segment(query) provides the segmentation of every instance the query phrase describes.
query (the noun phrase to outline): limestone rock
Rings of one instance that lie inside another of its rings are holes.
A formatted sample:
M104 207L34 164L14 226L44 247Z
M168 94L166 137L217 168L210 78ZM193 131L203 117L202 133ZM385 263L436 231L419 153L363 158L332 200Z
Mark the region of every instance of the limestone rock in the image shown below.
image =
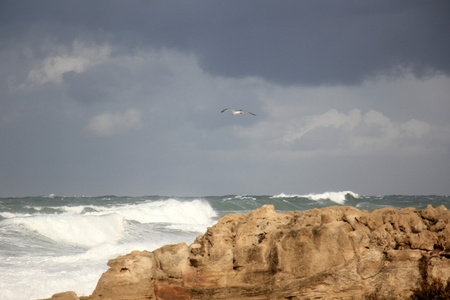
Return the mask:
M106 299L156 299L160 300L227 299L363 299L367 296L376 294L380 298L393 298L404 299L411 294L411 289L418 287L421 281L435 278L446 281L450 274L450 212L443 206L435 208L428 206L425 210L384 208L370 212L346 206L336 206L299 212L287 212L277 213L270 204L246 214L230 214L222 218L189 246L184 243L165 246L152 252L136 251L109 261L110 269L103 274L89 300Z
M129 254L115 258L108 262L109 268L101 277L94 292L89 299L119 299L123 300L134 299L149 299L153 295L154 283L154 279L159 268L155 265L154 253L146 251L141 252L134 251Z
M68 291L66 292L58 293L53 295L49 300L85 300L88 298L86 297L81 297L80 299L74 291Z

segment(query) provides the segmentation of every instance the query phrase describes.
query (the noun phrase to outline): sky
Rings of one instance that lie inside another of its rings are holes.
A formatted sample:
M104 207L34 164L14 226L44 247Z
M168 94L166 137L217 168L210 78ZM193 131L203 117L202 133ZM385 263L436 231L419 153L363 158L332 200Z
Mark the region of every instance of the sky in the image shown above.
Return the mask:
M0 6L0 197L50 195L74 196L129 195L201 196L234 194L251 195L305 194L348 190L363 195L450 195L450 38L450 1L424 1L408 0L386 1L259 0L119 1L50 0L30 1L2 0ZM223 108L245 109L255 114L233 115Z

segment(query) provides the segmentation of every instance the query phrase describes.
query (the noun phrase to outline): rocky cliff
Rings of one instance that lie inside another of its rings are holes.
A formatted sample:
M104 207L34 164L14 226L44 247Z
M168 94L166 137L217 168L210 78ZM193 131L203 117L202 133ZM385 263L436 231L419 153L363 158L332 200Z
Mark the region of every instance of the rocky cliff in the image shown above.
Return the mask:
M101 277L92 295L80 299L156 299L160 300L179 299L234 299L363 299L367 297L383 299L406 299L411 293L411 289L419 286L421 281L434 278L445 280L450 277L450 212L443 206L435 208L428 206L425 210L384 208L370 212L350 207L338 206L309 210L301 213L295 212L277 213L270 204L247 214L231 214L222 218L189 246L184 243L164 246L152 252L137 251L108 261L110 268ZM79 299L73 292L54 294L53 299Z

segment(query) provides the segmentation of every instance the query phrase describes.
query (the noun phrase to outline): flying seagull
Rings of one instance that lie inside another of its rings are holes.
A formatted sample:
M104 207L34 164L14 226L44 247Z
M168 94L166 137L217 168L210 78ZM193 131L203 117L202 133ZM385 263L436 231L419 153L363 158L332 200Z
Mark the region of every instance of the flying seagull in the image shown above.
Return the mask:
M230 110L233 115L237 115L242 114L245 112L255 116L257 115L253 113L246 110L240 109L237 110L233 109L226 108L222 110L221 113L226 112L224 111Z

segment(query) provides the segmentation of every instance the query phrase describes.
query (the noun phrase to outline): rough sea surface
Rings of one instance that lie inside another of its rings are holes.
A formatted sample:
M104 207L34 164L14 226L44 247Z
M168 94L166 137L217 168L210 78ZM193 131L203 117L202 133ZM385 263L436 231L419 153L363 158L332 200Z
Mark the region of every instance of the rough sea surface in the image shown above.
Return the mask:
M301 211L335 205L347 205L371 211L383 207L393 207L397 208L412 207L422 209L430 204L434 207L443 205L450 209L450 196L404 196L400 195L378 196L363 196L349 191L301 195L288 195L282 194L269 196L235 195L196 197L177 197L155 196L129 197L124 196L78 197L63 197L54 195L18 198L0 198L0 299L7 300L36 299L50 297L54 293L73 290L80 296L90 295L102 273L109 269L106 264L108 260L135 250L153 250L166 244L174 244L182 242L192 243L197 236L201 235L221 217L230 213L246 213L265 204L274 204L276 211Z

